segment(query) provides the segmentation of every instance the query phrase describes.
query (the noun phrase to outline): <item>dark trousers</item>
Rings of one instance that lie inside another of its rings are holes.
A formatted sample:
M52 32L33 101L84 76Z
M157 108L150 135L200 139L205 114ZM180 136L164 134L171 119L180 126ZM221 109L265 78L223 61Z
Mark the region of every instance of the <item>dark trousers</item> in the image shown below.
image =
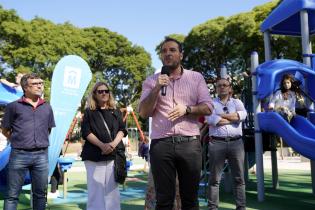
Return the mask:
M60 184L61 180L62 176L61 178L61 173L59 168L58 165L58 163L55 168L52 176L51 177L51 192L54 193L58 190L58 185Z
M156 210L172 210L175 198L176 172L178 173L179 187L182 206L182 210L199 210L198 195L202 158L201 145L199 140L196 140L188 142L169 142L161 140L152 140L150 150L150 160L151 166L155 187L157 203L156 206Z
M210 167L209 188L209 193L208 202L209 210L217 210L219 203L219 186L224 165L226 159L228 159L228 163L231 169L234 184L233 187L236 205L236 210L245 210L246 208L245 182L244 177L244 156L245 156L243 140L241 138L238 140L229 142L221 141L214 140L209 142L209 163Z

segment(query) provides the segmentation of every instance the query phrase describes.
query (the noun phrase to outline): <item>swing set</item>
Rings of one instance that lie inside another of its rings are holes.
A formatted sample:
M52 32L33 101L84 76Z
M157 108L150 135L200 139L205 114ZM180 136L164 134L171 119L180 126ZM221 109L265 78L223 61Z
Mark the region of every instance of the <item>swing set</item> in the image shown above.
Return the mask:
M139 130L140 136L140 141L143 142L145 138L142 130L135 114L132 107L131 106L127 106L129 107L123 108L120 109L122 113L125 113L123 118L123 122L126 122L127 118L127 117L131 115L133 119L136 124L137 129Z

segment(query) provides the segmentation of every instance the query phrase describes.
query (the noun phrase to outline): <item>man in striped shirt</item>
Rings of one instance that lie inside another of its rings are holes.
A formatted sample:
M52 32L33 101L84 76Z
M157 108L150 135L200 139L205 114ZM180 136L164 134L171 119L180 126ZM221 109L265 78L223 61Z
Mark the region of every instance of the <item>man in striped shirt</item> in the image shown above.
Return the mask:
M198 126L198 116L211 114L213 108L211 98L203 76L200 73L184 69L181 65L181 61L183 57L181 44L177 40L170 38L166 38L161 45L161 58L163 65L169 69L169 74L156 74L149 77L144 81L140 100L139 111L142 118L152 117L152 127L150 153L150 161L155 186L157 203L156 210L171 210L174 202L175 194L176 172L178 175L182 206L182 210L194 210L199 209L198 198L198 190L201 167L201 147L199 139L200 132ZM165 96L161 95L160 91L163 86L168 87Z

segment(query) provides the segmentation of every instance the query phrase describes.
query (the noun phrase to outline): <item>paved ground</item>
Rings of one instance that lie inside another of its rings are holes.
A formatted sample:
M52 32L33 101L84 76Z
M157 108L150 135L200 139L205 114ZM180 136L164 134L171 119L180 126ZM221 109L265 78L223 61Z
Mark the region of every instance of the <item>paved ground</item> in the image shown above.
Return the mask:
M308 159L298 156L294 157L284 157L283 161L279 156L277 162L279 170L280 169L286 169L291 170L289 169L300 170L310 170L310 163ZM81 143L72 143L68 145L67 150L65 156L75 158L76 160L80 160L79 156L81 151ZM144 169L144 165L145 161L142 158L138 157L137 152L130 152L133 165L131 166L130 170L140 170ZM271 159L269 154L265 152L264 157L264 168L267 169L271 169ZM79 164L79 166L77 166L69 170L76 171L85 170L83 164ZM66 146L65 144L63 152L64 151L65 151ZM148 170L148 167L146 167L146 170Z

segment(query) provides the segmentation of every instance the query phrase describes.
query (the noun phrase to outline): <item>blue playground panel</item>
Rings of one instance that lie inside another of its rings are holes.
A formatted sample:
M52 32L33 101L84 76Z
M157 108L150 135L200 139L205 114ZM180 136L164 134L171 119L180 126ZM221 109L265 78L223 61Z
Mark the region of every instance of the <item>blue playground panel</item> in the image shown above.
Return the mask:
M313 21L315 18L315 0L284 0L278 7L271 12L269 16L265 19L260 28L262 32L269 31L273 34L291 35L300 36L301 32L300 11L305 10L308 12L309 18L309 31L312 36L315 32L315 21Z
M258 93L257 97L260 99L266 98L274 92L279 88L279 84L283 75L289 73L296 75L297 79L301 80L302 84L305 84L303 77L307 77L308 84L309 85L305 87L310 96L314 99L315 97L315 90L314 86L315 82L315 74L314 70L304 64L300 63L296 61L284 59L279 59L281 60L276 60L268 61L258 66L256 70L257 74L257 87Z
M306 157L310 159L315 160L315 154L314 150L315 146L315 126L309 121L305 118L300 116L296 116L292 119L290 124L286 121L276 112L266 112L264 113L259 113L257 115L261 130L263 131L275 133L283 138L287 144L291 147L296 151Z
M63 157L59 157L61 158L58 158L58 161L61 171L64 172L68 170L72 167L72 165L75 160L74 158Z
M23 94L23 92L10 87L1 83L0 84L0 105L4 105L16 100L20 98Z

